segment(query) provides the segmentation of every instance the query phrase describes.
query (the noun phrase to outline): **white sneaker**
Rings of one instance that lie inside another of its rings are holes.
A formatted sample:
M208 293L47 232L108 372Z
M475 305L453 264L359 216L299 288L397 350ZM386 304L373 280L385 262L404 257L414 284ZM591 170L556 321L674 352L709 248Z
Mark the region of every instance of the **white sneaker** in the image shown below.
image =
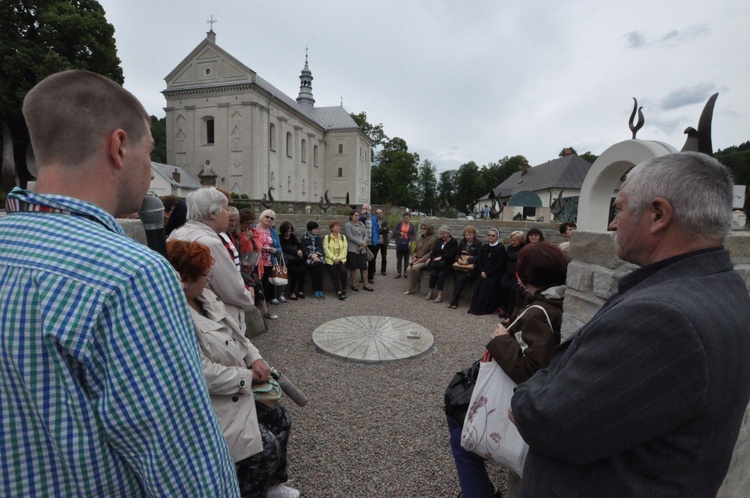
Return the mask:
M293 488L287 486L281 485L277 485L269 489L267 495L268 498L300 498L300 492Z
M280 297L279 295L278 301L281 303L285 303L287 302L287 298L286 300L285 296L281 295Z
M270 304L275 305L279 305L280 303L280 301L279 300L274 298L270 302Z

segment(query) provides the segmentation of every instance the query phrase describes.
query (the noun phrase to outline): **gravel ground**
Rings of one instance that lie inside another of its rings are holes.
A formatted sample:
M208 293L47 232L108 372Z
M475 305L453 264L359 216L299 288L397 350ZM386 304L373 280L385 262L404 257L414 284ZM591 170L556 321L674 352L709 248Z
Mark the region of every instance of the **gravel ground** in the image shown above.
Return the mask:
M267 361L289 377L311 400L306 407L300 408L288 398L281 399L292 414L293 422L288 451L290 484L299 489L303 497L455 497L460 490L450 449L443 407L444 388L455 372L464 368L481 355L497 320L496 315L476 316L467 314L465 302L456 310L447 309L447 301L439 305L425 301L420 294L404 296L405 279L395 279L395 251L390 250L388 276L375 275L374 292L349 292L349 300L341 302L330 292L324 302L308 298L271 307L280 319L269 323L269 331L252 340ZM353 363L334 358L317 350L312 340L312 333L320 325L330 320L353 315L384 315L413 321L430 330L435 337L431 352L417 358L377 364ZM504 470L497 465L487 465L495 486L505 490Z

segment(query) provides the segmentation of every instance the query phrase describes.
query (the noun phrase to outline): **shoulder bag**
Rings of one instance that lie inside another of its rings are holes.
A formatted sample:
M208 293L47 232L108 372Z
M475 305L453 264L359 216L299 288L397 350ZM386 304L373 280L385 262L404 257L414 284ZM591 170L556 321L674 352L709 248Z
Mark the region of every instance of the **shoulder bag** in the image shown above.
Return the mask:
M502 465L522 476L523 467L528 450L528 446L522 438L516 427L507 416L516 383L505 373L497 362L486 352L482 360L461 435L461 444L463 448ZM552 330L553 327L547 311L539 305L533 305L526 308L507 329L510 329L526 311L533 307L542 309Z
M272 285L277 286L283 286L287 285L288 281L288 272L287 268L285 264L283 253L279 253L279 258L277 259L277 263L273 266L271 275L269 281Z

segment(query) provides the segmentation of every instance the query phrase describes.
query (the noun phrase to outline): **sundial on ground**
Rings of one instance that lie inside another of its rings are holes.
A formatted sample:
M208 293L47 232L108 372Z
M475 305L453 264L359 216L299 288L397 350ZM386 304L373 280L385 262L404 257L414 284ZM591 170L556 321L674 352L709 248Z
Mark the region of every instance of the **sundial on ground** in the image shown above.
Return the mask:
M347 360L365 362L380 362L398 360L417 356L427 351L432 347L434 340L433 335L425 328L410 321L384 316L351 316L337 319L324 323L312 332L313 343L325 353Z

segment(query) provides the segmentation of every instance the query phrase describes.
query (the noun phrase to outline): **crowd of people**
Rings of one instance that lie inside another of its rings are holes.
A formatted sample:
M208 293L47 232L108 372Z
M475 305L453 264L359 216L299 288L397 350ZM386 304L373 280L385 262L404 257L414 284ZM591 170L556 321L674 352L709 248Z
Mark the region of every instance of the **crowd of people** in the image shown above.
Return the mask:
M458 243L449 227L413 226L407 212L391 233L381 213L365 205L344 224L332 220L324 237L312 220L299 240L290 222L275 230L276 212L231 209L229 197L212 186L199 189L183 200L165 199L166 258L127 237L115 218L137 212L152 181L150 119L140 102L114 81L87 71L71 70L48 76L27 93L22 107L39 170L35 190L16 188L7 196L7 215L0 222L0 342L3 490L11 496L189 496L297 498L300 492L287 486L287 445L292 420L280 400L274 372L247 337L246 315L262 307L266 319L278 319L270 307L305 298L304 283L309 270L314 298L322 299L325 267L339 300L347 299L347 289L374 291L375 253L381 253L381 275L387 275L386 258L389 234L395 241L397 278L407 277L406 295L419 291L421 270L430 271L426 299L441 303L447 276L456 273L456 284L448 306L455 310L462 290L473 284L469 314L506 314L512 322L496 326L487 345L490 355L517 384L507 415L529 446L519 496L715 496L726 474L750 398L750 297L723 244L730 230L733 184L729 170L706 154L683 152L652 159L630 170L617 195L611 229L617 232L617 257L640 267L621 279L617 291L586 324L559 345L568 254L537 231L511 232L507 249L497 228L489 228L484 245L470 226ZM497 496L484 471L484 460L454 445L459 422L449 420L451 444L464 496ZM570 241L570 225L559 228Z

